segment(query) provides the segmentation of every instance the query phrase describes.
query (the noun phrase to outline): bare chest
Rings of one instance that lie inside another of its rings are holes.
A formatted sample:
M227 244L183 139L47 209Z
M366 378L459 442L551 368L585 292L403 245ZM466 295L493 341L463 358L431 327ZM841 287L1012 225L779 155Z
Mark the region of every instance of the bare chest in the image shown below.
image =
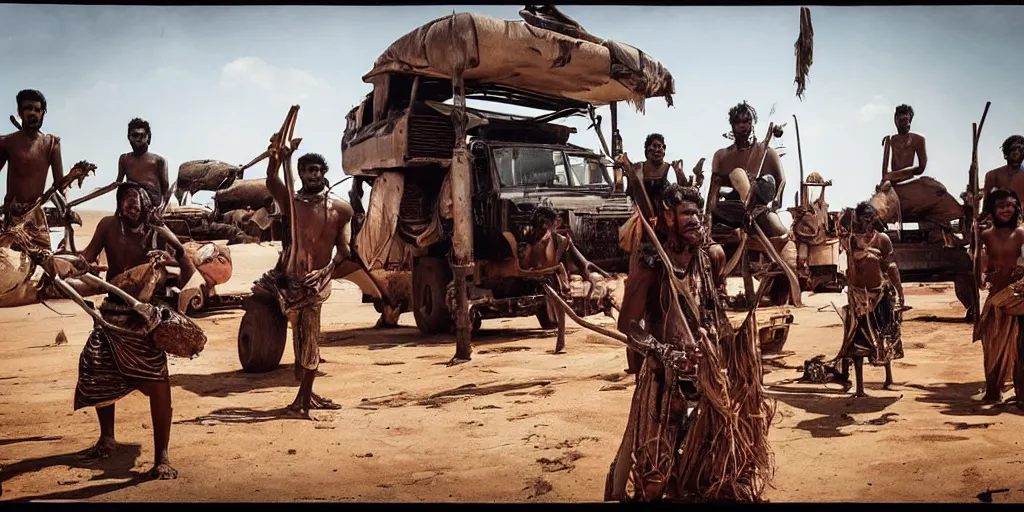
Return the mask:
M12 174L26 175L46 172L50 163L50 155L53 149L54 140L52 136L46 134L42 134L34 138L26 137L18 132L4 138L2 142L4 151L8 158L8 166Z
M134 182L158 185L158 180L159 162L156 156L148 153L139 157L129 154L123 159L126 178Z
M735 169L740 168L744 169L751 179L755 179L761 163L760 158L763 153L757 144L743 150L733 147L726 151L721 160L721 167L720 171L723 175L727 175Z

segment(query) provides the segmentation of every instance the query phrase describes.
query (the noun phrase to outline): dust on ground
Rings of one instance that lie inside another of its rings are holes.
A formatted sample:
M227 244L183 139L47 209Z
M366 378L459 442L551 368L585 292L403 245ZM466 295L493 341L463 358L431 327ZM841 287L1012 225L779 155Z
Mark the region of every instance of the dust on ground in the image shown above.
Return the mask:
M170 358L173 410L170 456L180 475L176 481L146 481L139 477L153 462L152 426L147 399L137 392L117 403L116 437L123 446L115 457L95 464L81 464L72 455L96 442L98 427L93 409L72 411L79 355L92 325L88 317L69 301L51 301L56 313L41 305L0 310L0 500L191 501L298 501L585 502L602 500L606 473L620 441L634 386L621 344L569 323L567 353L554 356L554 332L540 330L534 318L486 321L474 344L473 361L452 368L444 365L455 351L451 336L421 336L407 313L398 329L374 330L377 314L350 282L337 282L323 311L322 376L316 380L315 391L343 405L342 410L313 412L315 421L288 419L279 414L296 394L290 343L279 369L266 374L241 373L235 343L241 311L231 311L197 319L210 338L205 350L196 360ZM983 386L982 355L949 285L909 286L904 330L905 358L894 364L895 389L882 391L883 369L866 367L868 398L853 399L838 386L797 383L803 361L820 354L834 355L841 340L841 321L828 303L842 304L839 294L806 294L782 354L767 358L765 381L779 408L770 436L777 467L770 501L897 501L1024 502L1024 419L1015 407L983 406L976 401ZM236 274L222 293L243 291L275 261L278 245L231 246ZM99 215L83 214L87 226L93 226ZM90 233L78 230L79 245L84 246ZM591 320L613 327L613 320L597 316ZM68 343L54 342L62 329Z

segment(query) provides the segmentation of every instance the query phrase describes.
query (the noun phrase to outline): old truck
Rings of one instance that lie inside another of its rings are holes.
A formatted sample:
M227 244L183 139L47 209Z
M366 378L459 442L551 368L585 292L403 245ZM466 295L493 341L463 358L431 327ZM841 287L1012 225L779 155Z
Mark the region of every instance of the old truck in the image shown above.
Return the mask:
M423 333L448 332L456 326L458 358L468 358L468 332L486 318L535 315L543 327L552 327L539 283L552 273L519 267L528 222L534 209L543 203L560 211L564 230L588 259L609 271L626 271L627 256L618 247L618 229L632 213L631 203L613 177L609 155L618 153L615 104L624 100L639 105L647 98L671 96L673 79L661 64L637 49L562 26L562 32L476 14L460 13L434 20L395 41L362 79L374 88L347 116L347 125L341 144L344 173L354 177L352 202L358 213L353 232L353 253L370 269L408 280L408 298L402 298ZM602 154L567 142L574 129L554 122L568 117L589 115L602 142ZM466 107L465 100L483 100L543 111L535 116L516 115ZM606 147L595 107L612 105L613 147ZM364 217L360 201L363 183L373 185Z

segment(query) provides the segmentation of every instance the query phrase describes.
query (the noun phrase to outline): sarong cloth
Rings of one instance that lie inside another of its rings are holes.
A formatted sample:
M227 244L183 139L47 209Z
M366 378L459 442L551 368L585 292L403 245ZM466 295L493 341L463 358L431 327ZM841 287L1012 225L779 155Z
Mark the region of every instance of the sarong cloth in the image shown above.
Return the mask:
M982 340L986 383L996 384L1001 388L1012 377L1016 395L1019 400L1024 399L1024 369L1021 364L1024 359L1024 329L1021 324L1024 320L1024 299L1021 295L1024 290L1024 278L987 297L979 321L974 330L973 340Z
M844 306L844 342L839 354L839 358L867 357L871 365L881 366L904 357L900 323L894 310L896 302L895 291L890 284L886 283L877 288L848 287L850 305Z
M144 323L127 304L115 297L108 296L100 306L99 312L106 321L116 326L138 332L138 335L128 335L110 331L99 326L94 328L80 356L78 383L75 390L74 411L86 407L106 407L131 393L142 382L160 382L169 380L166 353L155 346L145 331Z
M32 280L43 253L51 250L50 234L44 210L41 205L25 214L25 210L30 204L24 205L9 203L4 206L5 222L9 224L0 235L0 293L3 297L0 302L6 306L14 306L32 303L36 294L36 285ZM16 222L16 217L26 215L20 222Z
M332 281L328 280L324 287L315 294L307 294L299 293L298 296L286 286L287 277L276 268L265 273L255 284L254 290L269 294L277 299L281 308L293 327L294 370L296 378L301 380L305 371L317 371L320 361L319 346L321 334L321 305L329 299L332 289ZM303 286L302 291L310 290Z

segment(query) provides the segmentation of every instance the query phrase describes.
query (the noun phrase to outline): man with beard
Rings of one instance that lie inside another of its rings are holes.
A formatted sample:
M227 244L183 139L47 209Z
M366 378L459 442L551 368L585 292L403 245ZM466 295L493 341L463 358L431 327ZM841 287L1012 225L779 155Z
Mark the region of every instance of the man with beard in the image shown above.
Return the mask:
M1004 383L1012 377L1018 406L1022 405L1024 394L1024 370L1021 363L1024 359L1024 327L1024 299L1020 296L1024 288L1024 268L1020 264L1020 259L1024 254L1024 227L1018 227L1021 209L1018 197L1012 190L997 188L988 194L984 207L985 213L991 217L992 225L980 234L987 256L985 264L984 279L989 287L989 293L974 331L974 341L981 340L983 344L986 387L983 401L993 403L1000 402Z
M1019 197L1024 196L1024 174L1022 166L1024 159L1024 136L1018 135L1012 135L1005 140L1001 148L1007 164L986 173L982 192L982 200L986 201L989 193L995 188L1011 190Z
M724 231L738 234L742 228L746 209L744 202L749 194L754 194L752 214L757 223L790 268L795 269L797 264L795 243L790 240L789 231L774 210L781 205L786 179L780 157L774 149L758 143L754 130L757 119L756 110L744 101L732 107L728 113L733 144L719 150L713 155L708 207L714 224L713 231L716 236ZM770 294L776 302L788 299L789 283L784 279L776 279ZM732 191L720 197L722 187L730 187Z
M21 129L17 131L0 137L0 171L9 163L7 191L2 208L5 229L11 228L17 219L23 218L22 225L32 246L40 250L49 251L51 247L50 233L42 204L32 207L42 196L45 188L48 168L52 171L53 183L58 183L64 175L59 137L41 132L48 102L39 90L25 89L16 94L18 113L21 120Z
M293 212L287 187L277 174L282 156L272 146L266 184L285 220L294 214L302 251L296 255L299 276L290 276L286 267L289 253L295 249L296 241L288 239L275 268L267 273L257 282L257 286L275 294L286 293L295 286L288 286L291 279L300 279L303 291L316 290L315 295L302 297L289 306L288 314L293 328L294 367L296 379L301 381L297 396L288 409L292 414L309 419L310 409L341 409L339 405L312 392L312 386L321 360L318 347L320 335L320 316L322 304L329 298L331 291L332 275L336 267L349 257L349 245L345 232L354 212L348 203L328 196L325 176L328 166L323 156L309 152L297 159L298 171L302 186L295 194Z
M152 419L156 461L148 476L159 479L175 479L178 472L170 466L168 452L172 410L166 352L156 347L144 334L133 336L97 327L93 331L80 356L78 384L75 391L74 410L95 406L100 426L100 438L94 446L81 454L84 459L99 459L109 457L117 448L114 433L115 403L136 389L149 397ZM151 223L154 207L150 198L157 190L147 191L142 184L124 183L117 188L117 209L115 215L101 219L82 257L95 266L101 251L107 255L107 269L106 280L145 302L159 301L164 298L169 282L158 283L152 293L143 291L146 287L135 282L138 269L157 259L167 260L167 254L173 254L180 272L179 284L188 282L195 270L189 258L176 240L166 240L155 231ZM118 327L136 331L141 330L131 307L120 297L109 293L98 310L105 320Z
M159 208L164 206L169 199L168 191L169 187L168 166L167 162L163 156L149 151L152 138L151 128L148 122L139 118L133 118L128 125L128 139L133 152L123 154L119 156L117 182L126 181L149 185L151 189L158 190L160 194L160 201L155 205Z
M894 254L892 242L886 234L876 230L877 216L874 208L868 202L861 202L855 209L852 228L853 232L844 240L849 257L848 274L848 305L844 307L844 335L843 344L836 359L841 359L843 368L839 380L849 384L849 363L853 361L856 374L856 397L865 397L863 375L863 361L866 356L872 365L884 366L886 375L883 389L889 389L893 382L891 362L904 357L900 328L904 297L898 269L893 259Z
M605 500L634 501L692 500L709 501L759 501L770 459L766 436L772 413L761 388L762 370L755 345L757 338L749 321L739 332L734 332L715 288L714 259L708 251L702 216L703 200L695 188L667 184L660 199L658 223L662 231L664 256L650 240L638 247L638 256L627 280L617 329L629 337L631 350L642 352L637 381L625 434L606 481ZM724 462L738 452L744 454L744 463L734 464ZM643 332L636 330L643 321Z

